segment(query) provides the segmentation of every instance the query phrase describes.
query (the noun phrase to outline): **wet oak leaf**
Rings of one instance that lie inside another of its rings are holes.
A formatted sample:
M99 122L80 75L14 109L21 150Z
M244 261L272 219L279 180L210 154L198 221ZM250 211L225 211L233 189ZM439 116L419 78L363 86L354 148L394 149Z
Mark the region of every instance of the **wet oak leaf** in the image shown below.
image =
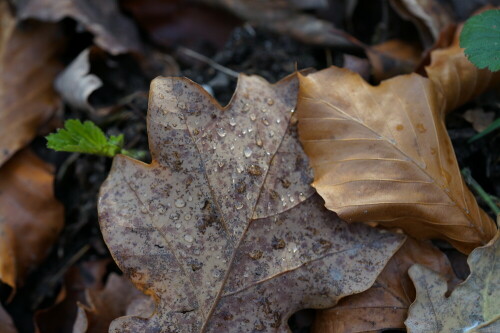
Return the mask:
M334 308L317 311L312 332L321 333L376 332L388 329L405 329L404 322L407 317L408 308L415 299L415 289L408 274L408 269L414 264L418 263L446 277L447 281L454 286L459 280L455 276L446 255L427 241L417 241L409 237L405 243L390 260L371 288L362 293L346 297L339 302Z
M449 47L437 49L430 53L431 61L430 65L425 67L425 71L428 77L442 92L446 101L444 111L448 112L457 108L488 90L499 86L500 82L500 72L492 72L487 69L479 69L467 59L464 53L464 49L459 46L459 38L463 25L460 25L457 29L452 43Z
M326 207L347 221L371 223L378 223L384 226L401 228L408 234L419 239L441 238L448 241L462 252L468 253L474 248L486 243L496 234L495 224L479 206L463 181L453 148L444 124L444 100L431 81L416 74L399 76L383 82L378 86L371 86L357 74L341 68L332 67L306 76L301 76L298 109L300 139L311 162L316 177L313 185L326 202Z
M60 104L60 100L53 87L54 78L62 68L62 64L59 59L65 39L60 29L56 25L32 21L19 23L10 13L7 0L0 3L0 18L2 22L0 29L0 70L2 74L0 80L0 122L3 126L0 136L0 166L4 163L20 149L27 145L36 135L40 127L49 121Z
M109 332L244 332L248 331L287 332L287 318L301 308L323 308L332 306L342 297L368 289L402 241L402 236L369 228L359 224L349 225L324 208L323 202L310 186L311 177L307 159L296 137L293 114L298 86L297 76L291 76L272 86L260 77L242 75L230 104L223 108L205 91L190 80L178 78L160 78L152 82L148 115L149 141L154 162L147 164L119 155L114 160L112 169L101 189L99 204L99 217L103 236L117 264L138 288L156 300L156 311L150 318L124 317L113 321Z
M409 332L427 332L431 333L438 332L500 332L500 266L499 262L500 256L500 231L487 246L475 249L470 255L468 261L471 271L470 275L465 282L457 286L449 297L445 297L447 287L445 279L435 272L419 265L412 266L409 271L410 276L415 285L417 293L416 301L410 306L408 318L405 322Z
M53 168L41 160L29 150L23 150L10 159L0 170L0 250L0 280L9 285L14 290L23 283L26 276L43 261L54 243L63 226L64 221L63 206L54 196L53 187Z

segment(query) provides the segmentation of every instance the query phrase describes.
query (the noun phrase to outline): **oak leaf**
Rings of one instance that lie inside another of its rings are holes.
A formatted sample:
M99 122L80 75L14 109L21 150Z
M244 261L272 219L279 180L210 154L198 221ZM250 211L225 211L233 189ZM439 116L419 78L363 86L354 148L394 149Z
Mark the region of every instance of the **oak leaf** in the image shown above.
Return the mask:
M454 151L444 124L444 99L431 81L416 74L401 76L382 82L379 86L371 86L358 75L347 70L333 67L300 78L300 87L298 107L299 125L301 141L314 169L315 179L313 185L326 202L326 207L348 221L375 222L385 226L402 228L406 233L420 239L440 238L448 241L459 250L466 253L490 240L496 232L495 224L479 206L462 179Z
M455 276L446 255L436 248L428 241L417 241L409 237L405 243L390 260L371 288L362 293L343 298L334 308L319 311L316 315L312 332L323 333L362 332L376 332L388 329L405 328L404 322L407 317L408 308L415 299L415 289L408 274L408 269L414 264L418 263L427 268L437 272L446 278L449 284L454 285L459 281Z
M23 150L10 159L0 170L0 280L15 289L24 282L27 275L45 258L63 226L64 221L63 206L54 196L53 189L53 168L28 150Z
M14 325L14 324L11 318L8 313L4 310L3 306L0 303L0 333L16 333L18 332Z
M53 115L60 103L59 98L53 88L52 84L57 74L62 69L62 64L59 59L65 39L58 26L51 24L32 21L19 23L10 12L8 1L2 1L0 5L0 19L2 23L0 30L0 72L2 73L0 81L0 123L3 127L0 133L0 166L32 140L36 135L40 127L46 123Z
M323 308L331 306L344 296L363 291L371 285L388 260L401 244L402 236L369 228L359 224L347 224L325 209L322 201L310 186L311 176L306 157L297 140L292 118L298 87L297 76L291 76L272 86L260 77L242 75L230 104L223 108L203 89L191 81L179 78L162 78L154 80L151 87L148 116L149 140L153 161L150 165L119 155L115 157L112 169L101 189L99 204L99 217L103 236L117 264L138 288L155 299L156 311L150 318L124 317L113 321L109 332L242 332L258 330L270 332L287 332L287 317L301 308Z
M449 297L444 297L447 290L446 281L439 274L419 265L412 266L409 271L410 276L415 285L417 293L416 301L410 306L408 318L405 322L409 332L490 332L500 332L500 266L499 262L500 254L500 231L488 245L474 250L468 258L471 273L467 280L456 288Z

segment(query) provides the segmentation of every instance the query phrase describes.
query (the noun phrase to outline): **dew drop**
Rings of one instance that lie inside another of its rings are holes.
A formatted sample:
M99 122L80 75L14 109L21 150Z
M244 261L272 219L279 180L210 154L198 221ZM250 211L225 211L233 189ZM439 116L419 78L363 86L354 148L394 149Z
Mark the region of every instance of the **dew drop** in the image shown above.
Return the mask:
M166 210L164 206L160 204L158 207L158 211L160 214L164 214L166 211Z
M296 109L294 108L293 108L289 111L292 113L294 113Z
M256 119L256 115L252 113L250 116L250 119L253 121L257 120Z
M232 116L229 121L230 126L234 127L235 125L236 127L236 121Z
M183 102L181 101L177 103L177 105L180 109L185 110L186 108L186 104Z
M274 137L275 134L274 131L270 131L269 134L270 137Z
M303 192L300 192L299 195L299 199L302 201L306 199L306 197Z
M267 118L262 118L262 123L267 126L269 126L269 120L268 122Z
M250 109L250 104L246 103L243 105L242 112L243 112L245 113L249 111Z
M148 210L146 206L141 206L140 211L142 211L140 212L144 214L148 213Z
M175 203L174 203L177 208L181 208L185 207L186 204L184 200L179 198L179 199L176 200Z
M248 131L248 133L251 133L253 130L253 128L249 128Z
M248 147L246 147L243 151L244 156L248 158L249 157L252 155L252 150Z
M262 147L263 146L263 142L261 138L259 138L261 137L257 135L256 138L256 144L258 147Z
M274 104L274 100L271 98L267 98L266 101L269 106L273 105Z
M184 217L184 218L186 221L190 220L192 216L190 214L186 214Z
M173 220L178 220L180 216L178 213L174 213L170 215L170 218Z
M243 208L243 203L239 202L237 203L236 203L235 207L238 211L239 210Z
M266 108L262 108L261 111L263 113L267 113L268 111L268 109Z
M244 170L244 168L240 165L238 164L236 167L236 169L238 173L242 173Z
M175 225L176 229L180 229L181 225L182 224L178 223Z
M248 278L249 277L248 273L245 272L243 275L244 278Z
M217 162L219 167L220 168L222 169L223 168L225 164L224 161L219 161Z
M184 240L190 243L193 242L194 239L193 238L191 235L186 234L184 237Z
M234 150L234 148L235 148L233 144L230 145L230 150Z
M222 128L217 128L216 130L218 135L222 138L226 136L226 131Z
M189 195L187 199L187 201L191 202L193 199L191 195Z
M276 123L279 124L281 123L281 119L277 118L279 119L276 119Z
M290 196L289 199L290 203L294 203L295 199L293 196Z

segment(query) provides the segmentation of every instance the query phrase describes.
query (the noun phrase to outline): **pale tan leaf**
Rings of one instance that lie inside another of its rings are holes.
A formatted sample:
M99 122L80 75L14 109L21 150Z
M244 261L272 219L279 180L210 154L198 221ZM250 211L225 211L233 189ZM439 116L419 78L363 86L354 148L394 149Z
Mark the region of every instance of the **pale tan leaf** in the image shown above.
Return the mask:
M9 10L8 2L3 0L0 4L0 19L2 23L0 29L0 123L2 127L0 134L0 166L35 137L39 128L51 118L59 105L59 99L53 88L53 81L62 66L58 59L65 40L59 28L55 25L31 21L19 24L12 15Z
M52 167L41 160L29 150L25 150L18 153L0 168L0 250L0 279L11 286L15 290L18 285L22 285L26 276L45 258L63 226L64 219L63 206L55 199L53 191L53 172Z
M459 45L459 37L463 24L456 31L452 45L446 48L438 49L431 52L431 64L425 68L427 75L442 92L446 99L445 112L451 111L478 96L487 90L500 84L500 72L492 72L486 69L479 69L468 60L464 54L463 50Z
M371 86L358 75L347 70L333 67L300 78L300 88L298 110L301 141L314 169L315 180L313 185L325 200L326 207L348 221L374 222L389 227L400 227L408 234L420 239L439 238L447 240L462 252L468 253L475 247L485 244L494 236L496 229L492 220L480 208L463 181L443 119L444 100L431 81L416 74L401 76L382 82L379 86Z
M466 332L491 333L500 332L500 231L493 240L487 246L475 249L469 256L468 261L471 270L471 274L464 283L458 286L449 297L444 297L447 289L445 279L435 272L419 265L412 266L408 272L416 287L417 294L416 301L410 306L408 318L405 322L409 332L441 333L446 332Z
M371 288L364 292L344 298L335 307L320 311L316 314L313 332L318 333L374 332L388 329L405 328L404 322L407 317L408 308L415 298L415 289L408 274L408 269L414 264L418 263L441 274L446 277L447 281L453 285L459 281L455 276L446 255L433 246L429 241L417 241L409 237L405 243L390 260Z
M348 225L323 207L323 202L310 186L311 177L307 159L297 140L292 113L294 109L298 85L297 76L291 76L272 86L260 77L241 75L231 103L223 109L199 86L187 79L165 78L154 80L151 87L148 118L149 139L153 162L148 165L123 156L116 156L110 175L102 187L99 204L100 223L104 238L118 265L137 287L156 300L156 311L150 319L123 317L112 322L111 332L244 332L258 330L270 332L287 332L287 318L297 310L304 308L325 308L333 305L342 297L365 290L371 285L388 260L401 244L401 236L369 228L358 224Z

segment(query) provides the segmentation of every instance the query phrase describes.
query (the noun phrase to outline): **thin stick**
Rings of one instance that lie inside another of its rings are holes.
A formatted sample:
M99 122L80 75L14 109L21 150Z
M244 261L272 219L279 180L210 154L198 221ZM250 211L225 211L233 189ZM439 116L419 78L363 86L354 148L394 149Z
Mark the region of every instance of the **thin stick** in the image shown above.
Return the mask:
M179 47L178 49L186 55L193 58L206 63L215 69L229 76L233 77L238 78L239 73L221 65L217 63L211 59L193 50L183 47Z
M467 184L472 187L473 190L481 197L494 213L497 217L500 213L500 209L496 203L495 203L491 197L472 176L469 168L466 168L462 169L462 174Z

